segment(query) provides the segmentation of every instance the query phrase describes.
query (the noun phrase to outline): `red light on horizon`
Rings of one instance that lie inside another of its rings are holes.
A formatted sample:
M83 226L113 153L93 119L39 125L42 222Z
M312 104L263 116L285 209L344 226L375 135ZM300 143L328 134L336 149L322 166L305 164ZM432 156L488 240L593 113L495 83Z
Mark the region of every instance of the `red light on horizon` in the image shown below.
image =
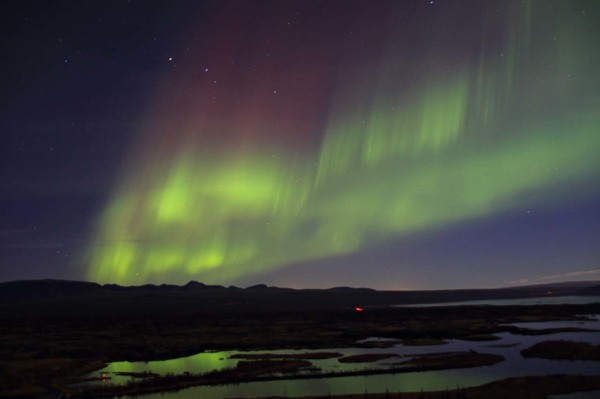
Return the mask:
M364 309L360 307L356 307L354 308L356 312L363 312L364 310Z

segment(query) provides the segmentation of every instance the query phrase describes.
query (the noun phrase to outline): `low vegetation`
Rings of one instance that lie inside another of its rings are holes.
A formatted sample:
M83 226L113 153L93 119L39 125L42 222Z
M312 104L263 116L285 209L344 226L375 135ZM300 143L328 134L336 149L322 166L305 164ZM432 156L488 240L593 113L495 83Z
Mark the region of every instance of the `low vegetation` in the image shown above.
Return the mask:
M487 354L472 352L450 352L448 353L428 354L415 357L398 364L405 366L418 369L437 370L455 368L466 368L496 364L504 360L502 356L491 354Z
M250 354L240 353L232 355L228 358L233 359L251 359L255 360L276 359L296 359L317 360L335 358L343 356L341 353L335 352L313 352L311 353L285 354L268 353Z
M555 341L546 341L538 343L521 351L522 356L561 360L591 360L600 361L600 345L594 345L587 343L562 340L557 340Z
M360 348L389 348L402 343L402 340L394 339L378 339L374 340L366 340L360 341L355 343L354 346Z
M136 378L152 378L157 377L160 375L159 374L151 372L146 371L144 372L114 372L115 375L120 376L126 376Z
M447 344L447 341L443 339L434 339L431 338L427 339L406 339L402 341L402 344L406 346L423 346L438 345L442 345Z
M341 363L358 363L375 362L381 360L397 357L399 355L393 354L362 354L347 356L337 359Z

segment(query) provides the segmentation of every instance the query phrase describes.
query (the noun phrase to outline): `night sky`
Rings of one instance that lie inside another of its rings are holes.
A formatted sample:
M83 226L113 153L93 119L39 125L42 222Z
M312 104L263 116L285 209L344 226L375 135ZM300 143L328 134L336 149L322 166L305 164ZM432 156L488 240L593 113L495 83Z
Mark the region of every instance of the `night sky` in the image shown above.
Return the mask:
M491 287L600 278L600 1L419 0L389 1L131 1L13 1L0 4L2 56L0 60L0 281L46 278L84 280L127 285L198 282L244 286L260 283L292 287L362 286L384 289L421 289Z

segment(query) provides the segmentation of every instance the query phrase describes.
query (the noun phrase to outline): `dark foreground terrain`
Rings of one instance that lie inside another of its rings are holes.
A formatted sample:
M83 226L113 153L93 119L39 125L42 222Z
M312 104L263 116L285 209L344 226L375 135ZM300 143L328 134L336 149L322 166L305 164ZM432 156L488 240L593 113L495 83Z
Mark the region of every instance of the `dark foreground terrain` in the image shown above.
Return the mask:
M194 354L204 350L227 350L300 348L315 349L358 346L356 341L373 336L392 338L408 343L441 342L445 339L493 340L496 333L507 331L518 334L541 334L557 331L530 330L501 324L525 321L570 320L600 313L600 303L585 305L490 306L410 308L389 306L395 304L580 294L595 293L597 284L569 284L504 289L415 292L380 292L368 289L294 290L257 286L246 289L209 286L193 282L183 287L169 286L118 287L77 282L33 281L0 284L0 397L37 396L49 393L83 395L67 386L84 373L100 369L108 362L164 359ZM187 375L167 381L151 375L127 393L152 392L205 383L226 383L270 378L264 370L277 371L271 367L301 368L306 359L271 360L258 358L255 363L245 363L244 370L210 377ZM496 360L461 354L441 364L424 359L413 367L436 368L469 367ZM599 389L588 377L554 379L556 394L577 385ZM487 397L473 388L454 397ZM84 395L112 395L125 392L104 389ZM523 383L516 380L505 382L503 386ZM564 344L556 350L564 351Z

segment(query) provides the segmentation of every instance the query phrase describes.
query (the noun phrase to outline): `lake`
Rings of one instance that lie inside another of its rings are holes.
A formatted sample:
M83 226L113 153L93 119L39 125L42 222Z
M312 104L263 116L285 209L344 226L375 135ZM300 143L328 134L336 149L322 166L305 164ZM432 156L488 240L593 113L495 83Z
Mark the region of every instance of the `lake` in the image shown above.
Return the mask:
M549 305L572 304L581 304L600 303L600 296L546 296L544 297L506 299L476 300L468 301L447 302L435 303L414 304L406 305L396 305L393 307L428 307L451 306L473 306L486 305L493 306L534 305Z
M206 352L184 358L147 362L113 362L101 371L113 376L112 383L126 382L130 377L114 376L114 372L138 372L149 371L161 374L190 372L197 373L234 366L238 360L228 358L235 353L283 353L338 352L348 355L363 353L395 353L398 357L373 363L343 364L334 359L312 360L313 365L325 371L338 371L377 367L382 368L390 367L390 363L407 359L417 354L472 350L482 353L500 354L507 360L495 365L464 369L364 376L257 382L220 386L197 386L178 391L135 396L140 399L180 399L199 396L204 399L216 399L240 397L248 398L275 395L289 396L341 394L395 391L444 390L477 385L509 377L560 373L569 374L600 374L600 363L591 361L562 361L531 358L523 358L519 351L539 341L562 339L600 344L600 334L596 332L570 332L538 336L524 336L507 333L496 334L500 340L479 342L452 340L443 345L415 346L396 345L390 348L342 348L315 350L289 350L246 352L233 351L215 352ZM518 323L523 327L539 328L582 327L600 330L600 319L585 322L575 321L568 322ZM580 399L580 397L562 395L555 399Z

